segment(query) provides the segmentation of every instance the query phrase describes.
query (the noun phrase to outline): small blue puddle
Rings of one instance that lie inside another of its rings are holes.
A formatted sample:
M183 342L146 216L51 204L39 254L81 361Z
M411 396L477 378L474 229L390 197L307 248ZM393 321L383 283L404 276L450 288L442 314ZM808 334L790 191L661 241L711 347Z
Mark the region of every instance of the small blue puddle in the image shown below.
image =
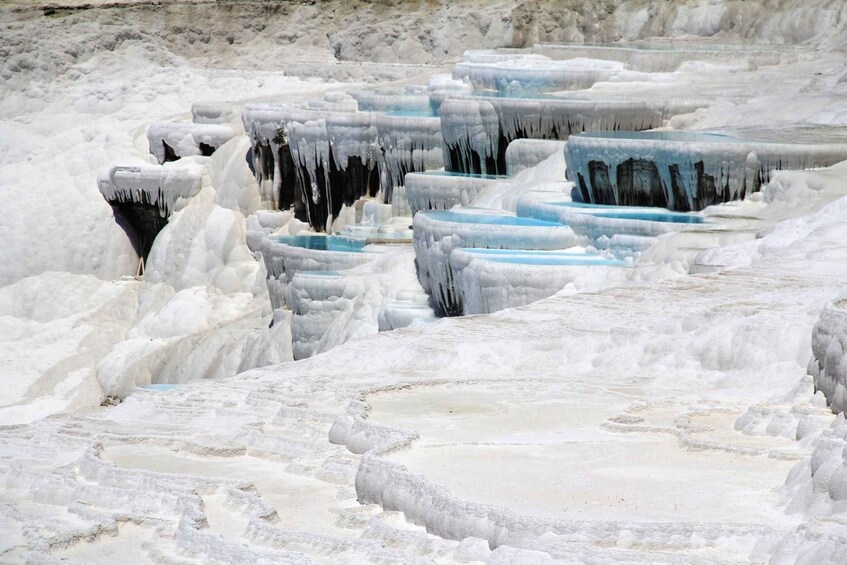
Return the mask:
M542 91L531 88L522 88L515 90L476 90L471 93L472 97L493 98L530 99L549 100L563 99L563 97L546 94Z
M561 223L540 220L529 218L513 216L462 213L450 210L430 210L420 212L430 218L441 221L465 224L497 225L510 226L545 227L562 227Z
M400 241L412 238L412 233L410 230L404 233L395 231L387 232L380 232L378 228L368 229L348 229L350 228L344 230L341 236L334 236L337 237L346 237L358 241L363 239L368 240L374 239L379 240L396 240Z
M627 219L657 222L692 224L700 224L704 223L704 219L699 216L680 214L676 214L672 212L663 213L661 212L622 212L617 213L613 212L601 212L593 215L600 217L619 219Z
M363 239L341 236L303 235L287 235L283 236L271 236L272 241L283 244L306 249L328 251L351 252L361 252L367 241Z
M171 390L181 385L175 384L149 384L145 385L140 385L136 388L147 390L162 392Z
M485 256L485 260L490 262L532 265L561 266L626 266L624 262L613 259L608 259L602 256L583 253L535 251L531 250L515 250L472 248L464 248L463 251L476 255Z

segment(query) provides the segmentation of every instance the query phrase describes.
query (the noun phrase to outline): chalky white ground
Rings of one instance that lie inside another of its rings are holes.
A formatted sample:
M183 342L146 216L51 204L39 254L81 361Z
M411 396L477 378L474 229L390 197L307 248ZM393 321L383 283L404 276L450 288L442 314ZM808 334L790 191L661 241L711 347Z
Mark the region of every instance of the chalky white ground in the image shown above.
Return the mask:
M195 99L317 98L332 85L260 71L210 69L130 43L72 66L72 77L31 82L3 76L0 199L0 366L2 370L0 452L0 560L16 562L32 557L124 562L255 561L385 562L562 559L660 562L702 559L836 561L847 552L847 516L834 471L810 479L810 457L819 433L836 421L806 375L813 326L826 302L838 295L847 276L847 206L843 166L827 171L779 174L762 196L727 208L764 234L757 240L709 252L698 260L711 273L681 277L674 235L661 242L650 263L604 289L578 294L573 289L523 308L365 337L308 360L180 386L168 392L136 391L117 407L97 408L105 386L129 390L155 369L179 382L236 372L239 365L278 361L290 352L273 348L288 336L261 331L270 317L261 269L244 245L244 216L258 205L226 190L245 171L225 164L245 146L223 151L195 201L178 211L151 261L160 274L143 282L118 278L135 270L128 244L96 189L97 172L114 160L145 159L144 125L186 112ZM733 73L737 84L761 83L760 97L738 107L728 102L690 120L697 128L796 121L843 125L844 65L837 59ZM693 72L727 79L722 68L705 66L665 80L686 83ZM620 85L610 82L595 88L656 91L657 84Z

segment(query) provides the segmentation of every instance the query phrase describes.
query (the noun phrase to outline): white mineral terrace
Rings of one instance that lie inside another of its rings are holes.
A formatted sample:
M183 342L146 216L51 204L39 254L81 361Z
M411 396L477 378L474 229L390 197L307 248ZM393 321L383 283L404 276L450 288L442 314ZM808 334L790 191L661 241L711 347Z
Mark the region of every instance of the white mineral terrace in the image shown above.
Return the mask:
M192 197L200 191L203 171L203 166L197 163L180 162L161 166L145 164L129 165L113 165L102 171L98 179L98 186L103 198L110 202L124 202L153 205L158 208L162 218L168 217L179 200Z
M0 484L0 563L294 563L363 564L752 563L845 565L847 549L847 3L830 0L729 0L358 2L244 2L101 0L0 2Z
M501 152L505 154L509 142L521 137L564 140L573 134L588 131L637 131L661 127L671 116L690 112L707 103L694 100L613 99L557 98L527 98L464 97L460 98L448 98L441 104L440 111L446 163L454 170L469 172L505 173L505 162L500 164ZM450 151L456 151L457 155L451 159ZM493 164L486 165L487 160L494 160Z
M376 116L376 123L378 142L385 168L386 177L383 184L383 190L387 191L387 196L392 195L396 187L405 185L405 175L409 173L443 168L444 164L443 159L441 125L439 117L383 113Z
M435 171L430 173L410 173L406 175L405 182L406 196L412 216L421 210L443 209L449 209L457 205L470 206L486 187L498 181L498 177L490 175L453 174Z
M742 199L768 181L773 171L781 169L804 169L826 167L847 159L847 143L778 142L752 141L728 135L694 132L589 132L569 138L566 152L569 178L577 182L586 201L599 204L626 204L657 205L681 211L698 210L715 203ZM633 163L641 169L633 171Z
M155 156L159 164L182 157L203 155L208 156L216 149L234 137L237 133L230 125L209 123L153 122L149 127L147 134L151 154ZM168 156L168 149L174 153Z

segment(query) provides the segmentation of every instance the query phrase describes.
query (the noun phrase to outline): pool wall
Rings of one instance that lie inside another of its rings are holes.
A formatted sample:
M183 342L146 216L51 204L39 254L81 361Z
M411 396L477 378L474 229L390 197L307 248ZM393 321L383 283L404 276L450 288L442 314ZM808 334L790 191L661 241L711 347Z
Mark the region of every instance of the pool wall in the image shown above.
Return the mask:
M457 205L470 206L482 190L499 180L495 177L448 175L420 174L407 174L405 185L407 201L412 215L421 210L445 210Z
M584 201L596 204L651 206L686 212L697 211L714 204L743 199L769 181L773 171L785 169L804 169L829 166L847 159L847 144L796 144L753 142L708 136L686 139L665 139L633 134L629 137L573 136L568 141L566 153L568 175L576 184Z
M517 139L567 140L571 135L591 130L602 131L628 130L636 131L660 127L671 115L692 111L704 103L700 101L676 100L659 102L647 100L597 100L570 98L550 98L536 99L528 98L467 97L446 99L440 107L445 169L452 171L470 173L507 174L506 151L509 144Z
M414 216L414 244L419 280L424 290L430 295L433 307L438 315L458 316L464 312L462 297L454 280L454 275L450 267L449 258L452 250L467 247L484 248L539 249L565 249L577 245L579 241L571 228L565 226L547 225L503 225L495 223L467 223L451 221L452 214L440 211L422 211ZM485 220L490 221L498 216L489 216Z
M464 315L481 314L488 314L508 308L522 306L550 296L560 291L579 277L592 276L598 277L607 275L609 269L620 268L601 260L597 264L573 265L574 266L500 262L489 260L493 257L463 249L454 249L449 256L449 264L456 291L460 296Z
M406 174L441 168L443 163L442 141L440 119L436 117L415 117L380 114L376 116L377 139L383 164L381 168L382 174L383 202L394 204L394 189L404 185ZM394 215L411 215L411 211L401 206Z
M266 267L267 281L272 306L275 310L285 305L285 286L290 282L297 272L320 271L340 271L364 264L374 259L374 255L362 253L308 249L278 242L270 238L264 238L261 243L261 254Z

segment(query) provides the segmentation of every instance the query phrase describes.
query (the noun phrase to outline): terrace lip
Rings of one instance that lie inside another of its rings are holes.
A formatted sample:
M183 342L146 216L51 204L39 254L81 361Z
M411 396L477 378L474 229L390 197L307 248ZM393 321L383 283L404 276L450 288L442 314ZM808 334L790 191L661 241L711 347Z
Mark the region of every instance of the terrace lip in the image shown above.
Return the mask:
M424 214L429 218L433 220L451 223L513 226L528 227L564 227L561 223L518 216L512 216L501 214L492 214L472 209L463 209L462 211L450 210L428 210L419 212Z
M658 141L692 143L731 143L735 142L740 143L748 142L748 140L742 139L732 134L724 132L708 131L672 130L652 130L648 131L588 131L571 136L578 138L593 138L642 141Z
M610 259L600 255L582 252L551 250L522 250L479 248L460 248L461 251L471 254L482 260L499 263L539 266L611 266L622 267L627 266L626 262L616 259Z
M585 203L577 202L544 202L541 204L565 208L573 208L575 213L586 214L603 218L640 221L647 221L669 223L696 224L706 224L706 218L695 213L674 212L666 209L645 207L633 207Z

